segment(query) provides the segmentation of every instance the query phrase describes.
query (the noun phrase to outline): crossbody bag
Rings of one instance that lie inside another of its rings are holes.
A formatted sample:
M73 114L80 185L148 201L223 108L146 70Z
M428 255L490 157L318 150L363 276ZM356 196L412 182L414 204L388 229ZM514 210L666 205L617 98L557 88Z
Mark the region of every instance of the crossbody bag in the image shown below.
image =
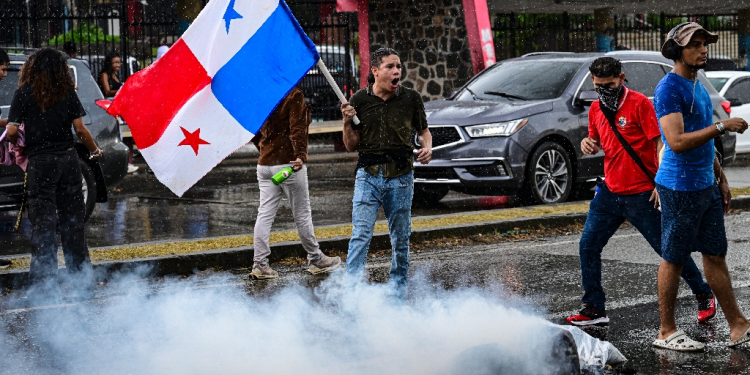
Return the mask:
M656 183L655 182L654 178L641 159L632 147L624 138L617 128L614 122L614 118L610 119L609 116L605 116L605 117L615 135L623 147L632 159L640 168L646 175L652 183Z

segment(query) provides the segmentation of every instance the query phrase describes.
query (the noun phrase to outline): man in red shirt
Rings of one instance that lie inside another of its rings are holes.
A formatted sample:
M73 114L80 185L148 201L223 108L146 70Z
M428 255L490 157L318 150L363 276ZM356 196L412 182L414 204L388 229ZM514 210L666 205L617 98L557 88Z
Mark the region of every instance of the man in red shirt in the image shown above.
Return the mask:
M584 154L591 155L604 150L605 181L598 182L596 195L591 202L587 219L579 246L579 251L584 292L582 300L584 306L580 313L567 318L568 322L575 325L605 325L609 322L605 307L605 295L601 283L601 252L608 241L625 220L629 221L645 238L656 252L661 256L661 214L658 208L659 202L654 180L658 167L657 151L661 146L660 130L653 105L645 95L629 89L623 85L625 78L620 61L611 57L602 57L595 60L589 68L595 89L600 98L592 104L589 113L589 137L582 140L581 149ZM711 290L691 258L685 265L681 275L699 301L698 322L706 322L716 315L716 303ZM632 156L615 133L613 125L638 159Z

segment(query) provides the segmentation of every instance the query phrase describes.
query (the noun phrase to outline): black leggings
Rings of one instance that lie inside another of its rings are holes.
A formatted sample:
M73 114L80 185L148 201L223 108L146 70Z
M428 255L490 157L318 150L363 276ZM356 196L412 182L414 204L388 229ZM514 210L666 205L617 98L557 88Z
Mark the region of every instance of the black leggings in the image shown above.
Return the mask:
M77 154L73 149L64 152L40 154L30 157L28 165L28 215L32 225L32 235L31 239L32 255L30 270L30 281L34 284L51 281L56 275L58 266L56 232L59 227L66 268L70 274L82 273L88 283L91 276L91 264L85 238L84 228L85 206L82 191L82 177Z

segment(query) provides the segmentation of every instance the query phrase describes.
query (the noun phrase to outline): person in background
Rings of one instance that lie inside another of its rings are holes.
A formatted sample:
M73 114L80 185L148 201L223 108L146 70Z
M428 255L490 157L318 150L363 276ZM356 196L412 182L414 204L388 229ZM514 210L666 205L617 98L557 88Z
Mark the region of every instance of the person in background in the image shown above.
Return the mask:
M32 256L29 273L31 285L28 296L57 297L59 289L56 279L58 266L56 233L59 229L68 276L68 284L73 288L74 297L85 299L93 297L94 285L93 272L85 237L85 205L82 190L81 168L71 127L89 152L89 159L98 161L103 155L82 120L85 111L74 89L74 83L69 72L66 54L51 48L42 48L29 56L20 73L19 86L14 93L10 108L7 129L9 140L14 143L18 136L18 127L23 123L25 127L26 150L29 158L27 172L28 217L32 224L31 247Z
M102 92L105 97L114 97L122 86L119 76L119 73L122 65L119 53L112 51L105 56L101 73L100 71L98 82ZM132 138L125 138L123 141L129 148L127 173L132 173L138 170L138 167L133 165L133 150L134 144Z
M63 44L63 51L71 58L77 58L77 48L76 44L72 41L68 41Z
M10 64L10 60L9 56L6 51L0 48L0 82L7 76L7 72ZM2 119L2 109L0 106L0 133L5 130L8 120L7 118ZM0 269L7 268L12 264L10 260L4 259L0 259Z
M105 56L101 72L99 74L98 83L105 97L114 97L122 86L119 75L122 63L119 53L112 51Z
M341 265L340 257L329 257L322 253L315 236L312 220L308 186L307 169L304 164L307 160L308 128L311 121L310 110L300 89L294 88L279 104L252 140L260 152L257 168L257 175L260 192L260 203L254 229L254 262L250 276L256 279L269 279L278 277L278 273L269 266L268 257L271 253L269 241L271 228L282 196L286 195L289 201L299 236L303 247L306 251L309 264L308 271L313 274L329 272ZM272 177L281 170L290 166L294 172L289 178L276 187L272 181Z

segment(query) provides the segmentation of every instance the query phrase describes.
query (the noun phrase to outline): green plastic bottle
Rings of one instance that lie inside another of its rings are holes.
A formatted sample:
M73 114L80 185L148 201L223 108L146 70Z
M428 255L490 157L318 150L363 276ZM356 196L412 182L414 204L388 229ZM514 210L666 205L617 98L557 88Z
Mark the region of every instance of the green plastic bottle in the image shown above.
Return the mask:
M290 177L291 177L293 173L293 169L290 167L285 167L272 177L272 181L274 185L278 186Z

